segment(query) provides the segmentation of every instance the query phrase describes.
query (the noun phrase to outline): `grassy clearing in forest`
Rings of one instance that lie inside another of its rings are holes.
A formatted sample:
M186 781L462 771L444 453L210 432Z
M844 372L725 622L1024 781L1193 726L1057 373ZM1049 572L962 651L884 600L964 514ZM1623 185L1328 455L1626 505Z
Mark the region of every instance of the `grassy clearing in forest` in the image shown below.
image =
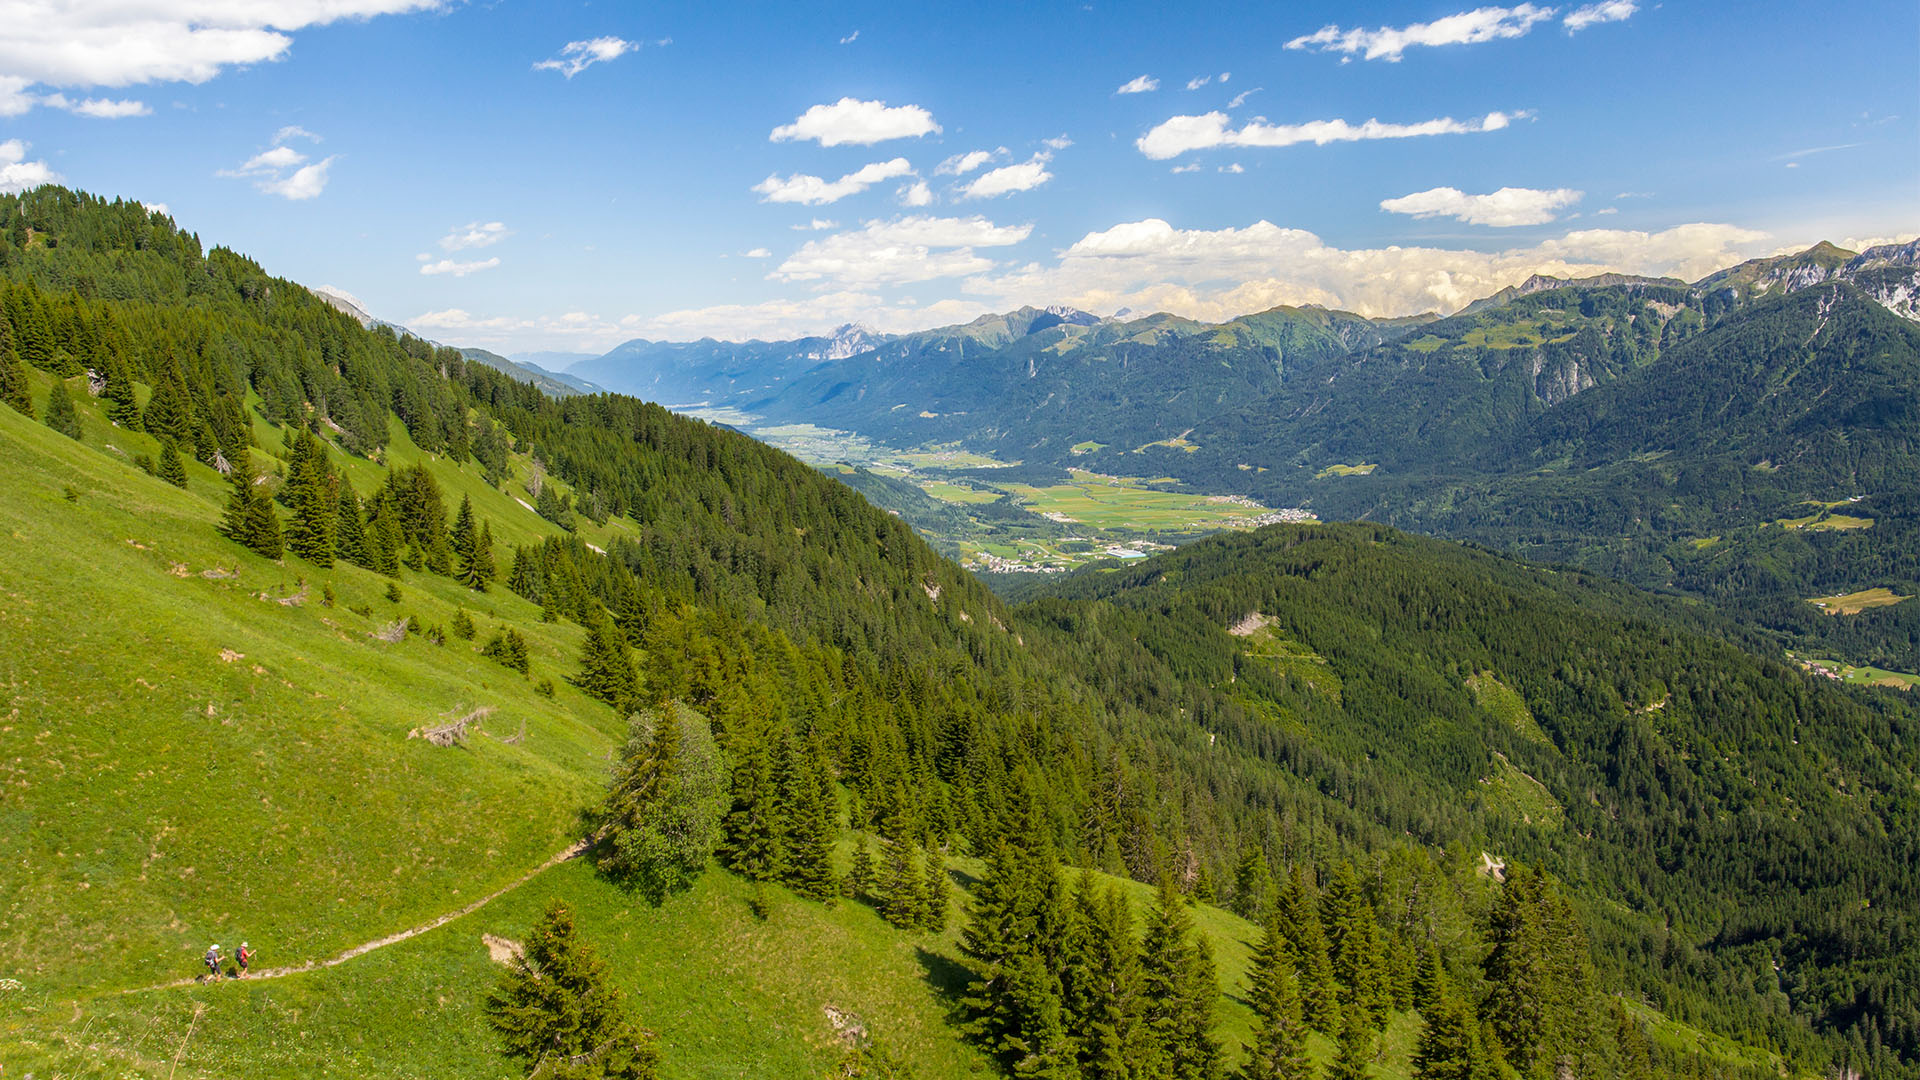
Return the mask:
M1807 601L1829 615L1853 615L1872 608L1895 605L1912 597L1895 594L1883 586L1851 593L1812 598Z

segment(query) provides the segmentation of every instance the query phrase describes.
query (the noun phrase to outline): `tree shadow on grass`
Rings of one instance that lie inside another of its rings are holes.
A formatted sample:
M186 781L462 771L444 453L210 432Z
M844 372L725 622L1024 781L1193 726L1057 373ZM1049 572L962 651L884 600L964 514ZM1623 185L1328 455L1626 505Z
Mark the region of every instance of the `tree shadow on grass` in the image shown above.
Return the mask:
M933 989L947 1011L949 1020L964 1019L964 1014L961 999L974 973L952 958L933 951L923 946L916 946L915 955L923 970L923 978Z

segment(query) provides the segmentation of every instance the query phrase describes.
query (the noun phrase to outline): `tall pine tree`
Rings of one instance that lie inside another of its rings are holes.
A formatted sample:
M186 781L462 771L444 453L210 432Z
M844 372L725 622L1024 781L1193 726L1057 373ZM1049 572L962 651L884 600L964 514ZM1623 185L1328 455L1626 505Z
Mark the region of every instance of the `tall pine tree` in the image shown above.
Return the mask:
M1293 953L1278 913L1269 918L1249 976L1248 1003L1254 1013L1253 1043L1245 1047L1246 1059L1239 1073L1240 1080L1308 1080L1314 1072L1306 1051L1307 1028L1294 975Z
M1277 903L1281 925L1291 948L1299 981L1304 1015L1310 1026L1330 1036L1339 1029L1339 998L1318 904L1304 867L1296 865Z
M55 379L50 390L43 421L47 427L77 441L82 435L81 426L71 398L63 380Z

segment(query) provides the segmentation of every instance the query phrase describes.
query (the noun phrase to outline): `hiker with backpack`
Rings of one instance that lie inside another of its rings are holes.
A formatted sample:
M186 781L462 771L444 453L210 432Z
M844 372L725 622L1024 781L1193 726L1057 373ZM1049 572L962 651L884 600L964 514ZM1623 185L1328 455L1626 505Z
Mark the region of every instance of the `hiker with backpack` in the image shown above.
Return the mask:
M247 976L254 954L248 943L243 941L236 955L237 965L237 978L243 978Z
M220 944L214 943L207 951L203 959L208 969L210 978L216 979L220 978L222 959L220 952Z

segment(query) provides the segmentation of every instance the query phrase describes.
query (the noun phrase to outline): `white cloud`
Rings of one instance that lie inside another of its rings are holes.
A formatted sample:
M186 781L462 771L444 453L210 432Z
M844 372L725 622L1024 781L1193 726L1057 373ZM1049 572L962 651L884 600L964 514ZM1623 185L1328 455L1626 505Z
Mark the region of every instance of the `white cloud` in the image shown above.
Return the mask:
M1010 152L1005 146L992 151L978 150L951 156L941 162L934 170L935 175L965 175Z
M430 255L423 254L416 257L421 262L419 273L426 276L449 275L456 277L462 277L499 266L501 262L498 256L478 261L462 262L444 258L433 262Z
M285 139L300 135L317 142L319 137L298 128L282 128L274 137L274 146L251 157L236 169L216 171L215 175L220 177L252 180L259 190L295 201L311 199L321 194L329 180L329 171L336 155L311 164L306 154L280 143Z
M289 147L278 146L253 156L238 169L235 175L245 175L259 171L268 171L289 168L307 161L307 156Z
M336 157L330 157L303 167L283 178L262 179L258 184L260 190L295 201L311 199L321 194L329 180L329 169Z
M41 185L58 181L59 175L53 172L44 160L26 161L25 157L29 144L17 139L0 140L0 194L18 193Z
M917 208L928 206L934 202L934 196L930 187L926 181L920 179L913 184L901 187L896 195L902 206Z
M557 57L534 63L533 70L558 70L569 80L593 64L610 61L638 49L640 44L613 36L604 36L591 39L566 43Z
M789 228L798 231L819 231L837 228L839 224L833 220L814 218L808 223L793 225Z
M1451 187L1441 187L1381 201L1380 208L1388 212L1411 215L1416 218L1451 217L1469 224L1503 227L1535 225L1554 221L1558 211L1577 202L1584 195L1581 191L1569 189L1535 189L1504 187L1488 194L1470 195Z
M62 109L80 115L106 119L114 119L150 115L152 111L145 103L135 100L117 100L98 98L79 100L70 99L65 94L57 92L35 98L28 94L25 99L28 108L35 103L48 107Z
M1170 173L1178 175L1179 174L1193 173L1201 171L1202 167L1198 162L1171 167Z
M917 105L890 107L881 101L865 101L845 96L833 105L813 105L792 123L773 128L769 141L814 140L827 147L842 145L868 145L887 140L937 134L943 130L929 111Z
M1040 152L1026 162L994 169L983 174L962 188L960 197L968 199L990 198L1035 189L1054 177L1045 167L1052 157L1050 153Z
M1060 135L1042 140L1043 145L1054 151L1065 149L1074 145L1074 141L1064 133Z
M1135 142L1146 157L1162 161L1186 152L1222 146L1283 147L1310 142L1320 146L1328 143L1495 131L1508 127L1512 120L1529 114L1492 112L1481 118L1459 121L1446 117L1410 124L1386 123L1372 118L1357 126L1340 119L1276 125L1258 117L1237 130L1230 128L1228 114L1216 111L1197 116L1175 116L1161 123Z
M1396 63L1408 47L1475 44L1493 40L1526 36L1535 24L1551 18L1556 9L1523 3L1511 8L1488 6L1401 28L1386 27L1345 29L1330 24L1313 33L1287 41L1287 49L1340 53L1350 57L1357 54L1368 60L1381 59Z
M1193 78L1188 81L1185 88L1189 91L1200 89L1212 81L1212 75Z
M1237 94L1227 105L1228 110L1240 108L1250 96L1263 90L1263 87L1255 87Z
M1637 12L1639 6L1632 0L1603 0L1603 2L1587 4L1567 14L1562 21L1570 34L1597 24L1624 21Z
M1615 215L1619 212L1618 207L1606 207L1593 211L1595 216Z
M281 145L295 138L303 138L315 143L324 141L320 136L298 125L287 125L277 130L271 141L273 145Z
M1138 76L1117 88L1115 94L1133 94L1156 91L1159 87L1159 80L1148 75L1143 74Z
M1222 173L1235 174L1241 174L1245 172L1244 167L1238 162L1218 167L1218 171Z
M838 39L838 43L842 45L847 45L856 41L860 35L860 30L856 29L848 35Z
M884 284L900 284L983 273L995 267L993 262L974 253L975 247L1002 247L1019 243L1031 235L1032 225L1000 226L983 217L953 218L914 216L888 221L870 220L862 228L810 241L780 264L768 278L785 282L828 281L862 289Z
M141 205L151 213L155 213L163 215L170 215L170 209L167 203L161 202L150 202L142 201Z
M406 325L417 331L436 331L440 336L471 344L532 348L552 347L558 338L570 349L604 349L633 334L628 320L614 321L591 313L575 311L555 316L520 317L508 316L478 316L460 307L425 312L406 320Z
M913 170L906 158L896 158L888 161L871 163L834 181L806 174L794 174L783 179L773 174L750 190L763 195L762 202L813 205L827 204L864 191L878 182L911 174Z
M761 259L770 258L772 253L768 247L757 247L741 253L741 257L753 259Z
M111 3L48 2L44 0L0 0L0 111L0 115L19 115L39 100L22 92L35 83L51 87L120 87L158 82L204 83L228 67L280 60L292 46L292 32L345 19L359 19L436 7L441 0L121 0ZM76 110L88 115L136 115L133 102L94 102L80 101Z
M503 223L498 221L483 223L477 221L452 228L448 234L437 242L444 251L453 251L489 247L512 234Z
M1231 72L1222 72L1218 77L1218 81L1223 84L1227 83L1231 77Z
M1576 277L1611 271L1694 279L1753 255L1767 234L1726 224L1692 223L1657 232L1597 229L1575 231L1525 247L1493 252L1417 247L1345 250L1329 246L1314 234L1261 221L1241 229L1180 230L1157 218L1090 233L1069 247L1052 266L1030 265L1000 276L978 276L965 282L966 291L1000 307L1020 303L1064 303L1095 311L1126 307L1218 320L1282 304L1316 303L1373 316L1403 315L1428 310L1450 312L1537 273Z

